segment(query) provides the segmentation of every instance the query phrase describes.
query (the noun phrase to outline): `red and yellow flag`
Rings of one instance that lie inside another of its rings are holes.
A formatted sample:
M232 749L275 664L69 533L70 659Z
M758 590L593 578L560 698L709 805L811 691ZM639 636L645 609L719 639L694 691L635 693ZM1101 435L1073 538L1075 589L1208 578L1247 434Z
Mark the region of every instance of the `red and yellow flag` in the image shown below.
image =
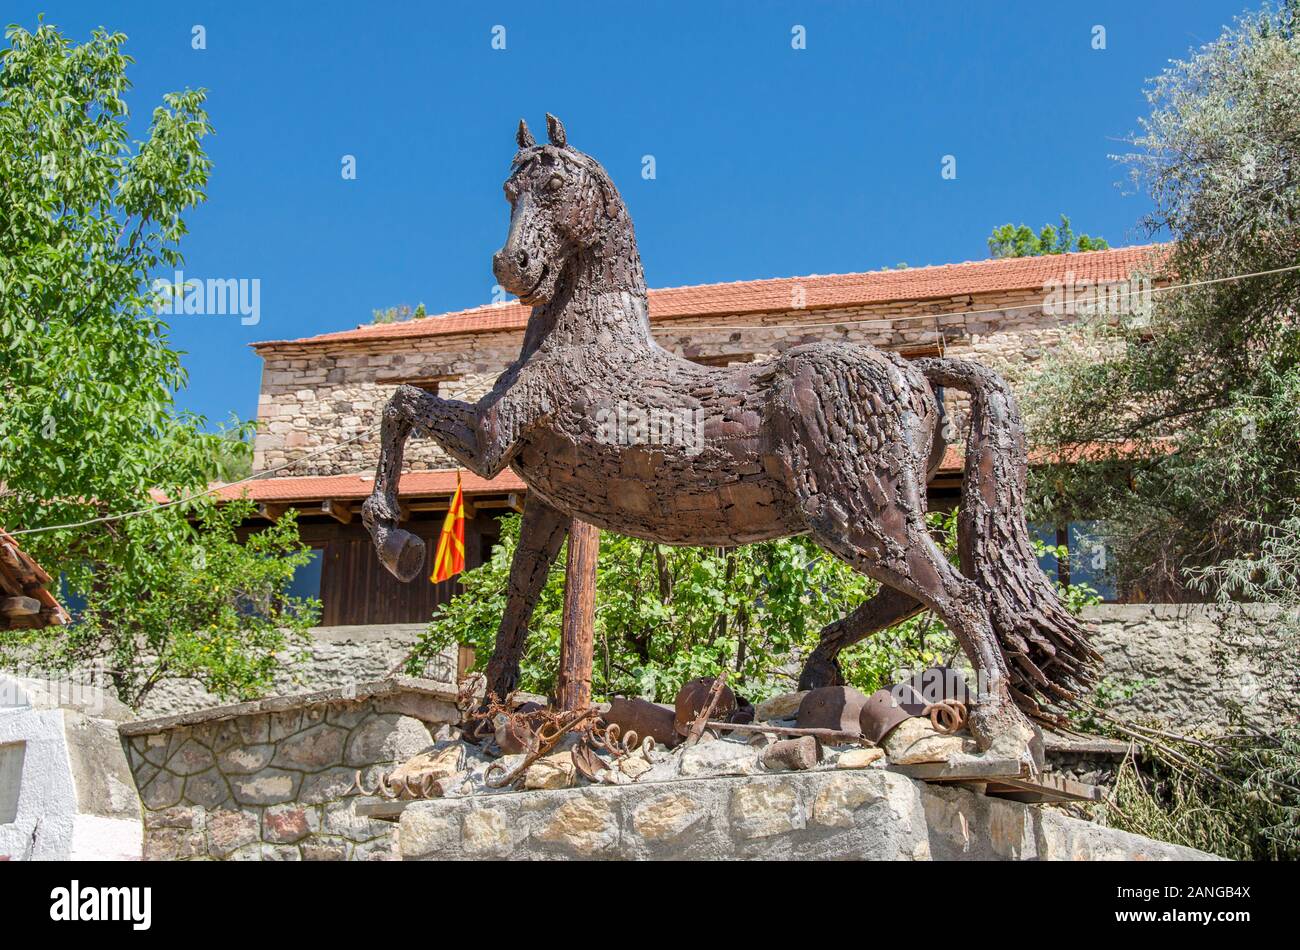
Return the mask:
M460 473L457 471L457 486L444 522L435 553L434 566L431 582L436 584L449 579L464 570L465 560L465 548L464 537L465 515Z

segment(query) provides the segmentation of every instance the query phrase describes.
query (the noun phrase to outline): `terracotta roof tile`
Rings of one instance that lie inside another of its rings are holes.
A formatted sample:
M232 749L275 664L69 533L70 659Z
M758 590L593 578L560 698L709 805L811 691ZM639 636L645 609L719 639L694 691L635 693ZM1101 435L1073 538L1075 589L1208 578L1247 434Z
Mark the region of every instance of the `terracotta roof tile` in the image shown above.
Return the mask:
M1165 245L1153 244L1097 251L1035 257L1000 259L861 273L766 279L649 290L649 303L652 321L786 311L790 310L793 287L802 286L808 311L1039 288L1070 273L1080 282L1115 281L1127 279L1135 269L1158 262ZM531 309L514 302L484 306L401 323L363 325L357 328L293 340L268 341L252 344L257 350L288 346L321 345L523 329Z

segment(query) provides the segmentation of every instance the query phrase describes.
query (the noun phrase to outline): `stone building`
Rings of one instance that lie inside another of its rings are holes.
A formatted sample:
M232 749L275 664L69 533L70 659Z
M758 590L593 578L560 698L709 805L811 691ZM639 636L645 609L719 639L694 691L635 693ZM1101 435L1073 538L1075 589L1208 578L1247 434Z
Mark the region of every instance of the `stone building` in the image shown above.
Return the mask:
M298 460L291 476L262 480L234 489L258 501L264 518L274 518L291 506L298 509L303 538L321 553L302 575L302 591L322 597L327 625L418 622L451 593L451 585L398 584L379 567L359 520L359 506L369 492L378 455L378 415L395 386L406 382L452 398L476 401L518 354L529 312L522 304L505 303L399 323L369 325L311 337L253 344L264 362L254 466L258 471ZM1059 343L1081 319L1109 319L1140 304L1152 285L1133 275L1157 273L1162 254L1158 244L1101 251L839 275L821 275L650 290L650 315L659 342L685 357L709 365L768 360L794 345L825 340L869 343L910 356L949 354L1001 367L1037 360ZM435 536L455 483L454 463L432 440L415 438L408 448L400 495L409 512L408 529L429 539ZM464 486L471 513L466 539L468 565L478 565L495 537L496 516L522 504L527 487L509 470L490 482L465 473ZM930 488L936 501L956 499L962 473L958 437ZM1053 543L1081 544L1085 534L1081 526L1049 526L1045 538ZM356 440L326 453L303 458L325 447L351 439ZM959 423L962 405L949 399L951 414ZM1086 577L1105 592L1104 575Z

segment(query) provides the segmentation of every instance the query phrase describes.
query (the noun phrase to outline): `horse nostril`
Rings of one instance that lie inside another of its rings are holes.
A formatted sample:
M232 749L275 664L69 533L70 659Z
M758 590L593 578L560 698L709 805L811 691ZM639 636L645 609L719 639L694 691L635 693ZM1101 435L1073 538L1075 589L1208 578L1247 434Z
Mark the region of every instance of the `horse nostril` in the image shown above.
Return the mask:
M527 268L529 261L529 256L526 250L521 248L517 252L516 256L520 267Z

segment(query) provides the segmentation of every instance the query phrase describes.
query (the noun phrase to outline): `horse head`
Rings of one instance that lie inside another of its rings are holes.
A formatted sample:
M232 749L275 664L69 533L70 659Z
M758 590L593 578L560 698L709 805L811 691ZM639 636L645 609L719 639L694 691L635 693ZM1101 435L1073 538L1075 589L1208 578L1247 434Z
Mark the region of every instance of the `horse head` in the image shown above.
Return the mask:
M631 224L622 200L603 167L594 159L568 145L564 126L556 117L547 114L548 144L538 145L522 119L515 138L519 147L503 189L512 209L509 233L505 245L493 257L493 271L500 285L527 305L538 306L551 301L564 275L584 253L599 252L612 234L631 233Z

